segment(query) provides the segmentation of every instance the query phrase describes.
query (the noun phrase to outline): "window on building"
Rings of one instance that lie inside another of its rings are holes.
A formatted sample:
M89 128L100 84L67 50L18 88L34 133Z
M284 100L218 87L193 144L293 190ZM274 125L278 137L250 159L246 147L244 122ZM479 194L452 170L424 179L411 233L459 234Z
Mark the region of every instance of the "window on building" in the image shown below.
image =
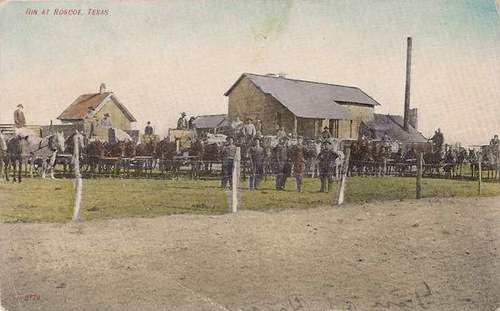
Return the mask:
M353 138L353 120L350 120L350 138Z
M282 116L281 112L276 112L276 119L277 125L281 127L283 125L282 122Z

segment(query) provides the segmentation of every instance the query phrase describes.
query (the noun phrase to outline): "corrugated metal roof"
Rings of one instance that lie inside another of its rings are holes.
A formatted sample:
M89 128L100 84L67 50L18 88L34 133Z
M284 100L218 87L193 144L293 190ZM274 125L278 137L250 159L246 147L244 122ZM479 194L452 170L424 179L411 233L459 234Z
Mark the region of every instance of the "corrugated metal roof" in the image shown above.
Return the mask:
M224 114L218 114L216 115L201 115L197 117L194 121L194 125L195 124L197 128L218 128L222 126L228 115Z
M281 77L244 73L231 87L225 94L227 96L238 83L242 79L246 77L253 83L263 92L272 96L298 117L309 118L352 119L351 115L347 109L338 102L354 103L372 106L381 105L357 87L345 86L316 82L291 79Z
M109 95L113 101L126 116L131 122L135 122L136 120L132 115L120 101L114 96L112 92L105 92L103 93L85 94L81 95L69 106L65 109L57 119L62 120L74 121L77 120L82 120L88 112L90 108L96 109Z
M428 140L423 135L410 125L409 128L409 132L404 131L403 123L403 117L398 115L394 115L374 114L374 120L363 123L367 126L375 136L376 139L382 139L385 133L393 140L397 140L403 143L426 143Z

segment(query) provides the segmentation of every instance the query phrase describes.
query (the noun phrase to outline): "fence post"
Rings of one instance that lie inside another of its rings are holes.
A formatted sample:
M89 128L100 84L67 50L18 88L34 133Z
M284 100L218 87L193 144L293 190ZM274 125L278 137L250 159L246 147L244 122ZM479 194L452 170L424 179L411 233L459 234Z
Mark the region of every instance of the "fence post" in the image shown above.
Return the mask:
M73 221L78 221L80 217L81 204L82 194L83 183L81 175L79 162L80 152L80 144L82 139L79 131L77 131L73 139L74 145L73 164L74 162L75 185L75 203L74 208Z
M232 174L232 213L236 213L238 209L239 200L238 196L240 177L240 172L241 152L241 148L237 146L236 150Z
M422 187L421 183L422 181L423 165L423 153L419 153L419 155L417 161L417 170L416 189L416 199L421 199L422 195Z
M346 182L348 172L349 168L350 150L348 147L346 154L346 157L344 162L344 166L342 170L341 178L339 186L337 190L336 197L336 205L339 206L343 204L344 202Z
M482 189L482 169L481 156L480 154L478 161L478 195L481 195Z

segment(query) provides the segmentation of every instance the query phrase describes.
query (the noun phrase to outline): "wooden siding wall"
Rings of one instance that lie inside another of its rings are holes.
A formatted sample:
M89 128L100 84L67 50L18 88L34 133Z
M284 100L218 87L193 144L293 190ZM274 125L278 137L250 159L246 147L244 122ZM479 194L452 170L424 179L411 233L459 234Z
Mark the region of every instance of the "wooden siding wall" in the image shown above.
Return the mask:
M228 116L231 123L238 115L243 122L247 117L251 117L255 121L258 117L262 122L264 135L273 135L276 133L277 119L277 113L281 113L282 125L287 133L292 132L294 125L294 115L280 103L270 96L263 93L250 81L245 77L237 85L228 96Z
M97 116L99 120L103 119L105 113L109 113L113 126L120 129L125 130L131 130L131 123L128 119L120 109L115 103L114 101L109 98L107 98L101 109L97 112Z

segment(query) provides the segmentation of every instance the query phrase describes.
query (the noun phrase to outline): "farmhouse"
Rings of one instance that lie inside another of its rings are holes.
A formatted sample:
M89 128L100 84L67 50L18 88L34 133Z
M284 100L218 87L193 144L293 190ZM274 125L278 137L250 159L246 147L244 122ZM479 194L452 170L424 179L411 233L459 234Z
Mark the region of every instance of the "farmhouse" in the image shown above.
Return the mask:
M374 107L380 104L360 89L355 87L292 79L274 75L262 75L243 73L224 95L228 97L228 118L233 121L238 115L241 119L250 117L254 120L258 118L262 121L264 135L275 134L278 126L283 126L286 131L307 137L314 137L319 135L326 125L334 137L342 139L357 139L361 122L367 122L374 119Z
M130 130L132 122L136 122L135 118L121 102L116 97L113 92L106 91L105 86L101 85L100 91L97 93L85 94L81 95L59 115L58 119L64 124L82 125L87 114L91 108L94 110L94 114L98 120L102 120L105 114L109 114L113 127L123 130Z

